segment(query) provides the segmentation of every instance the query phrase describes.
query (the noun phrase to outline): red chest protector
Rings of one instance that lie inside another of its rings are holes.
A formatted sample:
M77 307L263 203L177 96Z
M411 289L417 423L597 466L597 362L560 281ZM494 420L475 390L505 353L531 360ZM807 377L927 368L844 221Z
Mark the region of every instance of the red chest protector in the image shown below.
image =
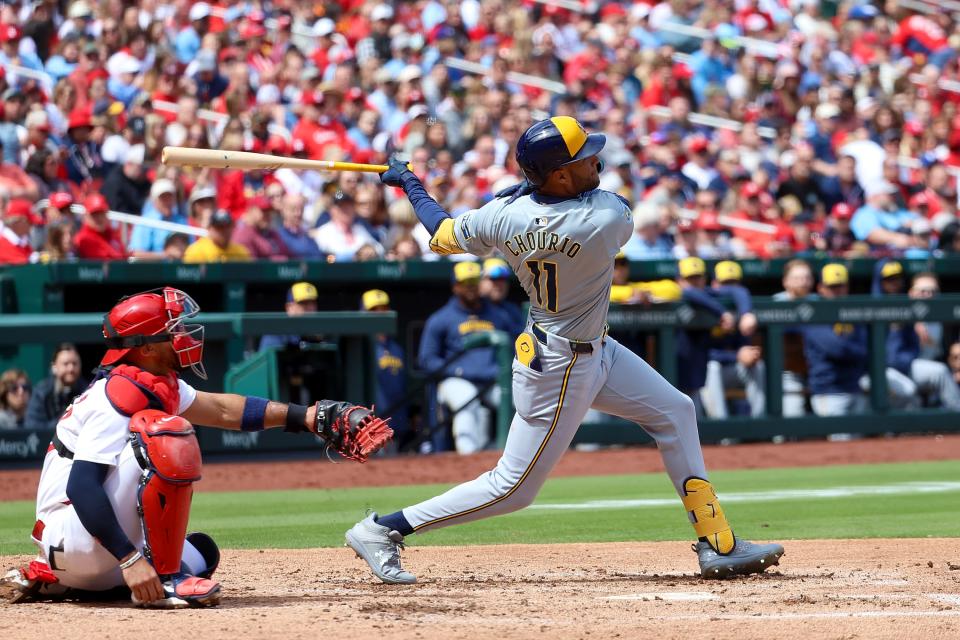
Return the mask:
M171 415L177 415L179 407L179 388L176 374L170 373L166 376L157 376L134 366L125 364L117 366L110 371L105 390L107 397L114 409L123 415L129 416L146 409L155 409Z

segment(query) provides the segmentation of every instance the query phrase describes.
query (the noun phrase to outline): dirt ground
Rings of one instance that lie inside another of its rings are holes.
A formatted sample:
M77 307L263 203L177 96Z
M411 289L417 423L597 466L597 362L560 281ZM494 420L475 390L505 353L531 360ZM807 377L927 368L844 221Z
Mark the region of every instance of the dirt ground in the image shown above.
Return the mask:
M436 638L718 638L722 639L879 638L960 638L960 547L955 539L783 541L787 552L779 565L761 576L719 582L700 579L695 556L684 542L446 547L408 547L404 565L419 576L420 583L405 587L379 584L349 549L226 551L218 577L224 585L224 601L217 609L164 612L136 610L127 603L0 605L0 637L7 639L68 636L84 638L169 637L240 638L389 638L393 640ZM206 465L199 491L396 484L400 482L450 482L473 477L496 461L496 453L469 457L441 456L376 460L364 466L308 461ZM960 459L960 436L946 436L705 448L709 468L719 469L927 460ZM662 469L655 449L622 449L568 453L555 475L643 472ZM0 471L0 500L31 499L35 493L37 471ZM28 557L0 557L0 568L24 562Z
M220 578L224 585L224 601L216 610L140 611L125 604L29 604L0 606L0 636L10 640L68 636L80 638L124 638L133 633L142 638L389 638L393 640L436 638L677 638L757 639L856 638L960 638L960 565L960 551L952 538L919 540L791 541L781 564L764 575L719 582L699 579L694 555L680 542L501 546L458 548L408 548L406 566L419 573L420 582L412 586L390 586L375 582L349 549L226 551Z

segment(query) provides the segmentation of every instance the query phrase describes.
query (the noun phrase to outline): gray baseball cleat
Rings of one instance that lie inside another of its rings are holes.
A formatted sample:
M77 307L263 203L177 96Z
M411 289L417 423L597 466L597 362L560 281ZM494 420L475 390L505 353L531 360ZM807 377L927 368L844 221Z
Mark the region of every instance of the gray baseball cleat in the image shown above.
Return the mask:
M779 564L779 559L784 553L783 547L779 544L757 544L737 538L733 549L729 554L723 555L718 553L706 542L700 541L692 546L693 551L697 553L702 577L706 579L722 579L738 575L746 575L754 573L761 573L770 566Z
M411 584L416 582L416 577L403 569L401 565L400 550L404 548L402 535L398 532L376 523L377 515L374 511L345 533L346 545L353 549L359 557L366 561L374 574L384 582L394 584Z

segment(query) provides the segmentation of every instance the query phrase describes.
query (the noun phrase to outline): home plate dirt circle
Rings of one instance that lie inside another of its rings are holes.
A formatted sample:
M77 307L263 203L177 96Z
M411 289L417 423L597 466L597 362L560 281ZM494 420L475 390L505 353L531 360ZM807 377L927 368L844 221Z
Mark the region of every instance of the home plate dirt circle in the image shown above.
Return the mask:
M960 638L960 551L954 539L784 541L786 556L764 575L718 582L700 579L689 545L681 542L447 547L408 547L404 562L421 580L413 586L384 585L374 580L349 549L226 551L218 577L224 584L223 604L216 609L163 612L133 609L127 602L96 604L44 603L0 606L0 635L5 638L59 637L68 629L71 637L123 638L218 637L261 638L525 638L759 638ZM6 556L0 562L11 565L28 558Z

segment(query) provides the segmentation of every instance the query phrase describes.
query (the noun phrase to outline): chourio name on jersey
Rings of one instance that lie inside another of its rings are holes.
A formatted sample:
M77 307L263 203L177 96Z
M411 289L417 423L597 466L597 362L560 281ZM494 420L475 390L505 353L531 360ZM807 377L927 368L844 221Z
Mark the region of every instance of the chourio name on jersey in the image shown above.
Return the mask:
M575 258L580 251L582 245L566 236L562 237L556 233L541 231L529 231L524 234L516 234L510 239L503 242L507 251L517 258L523 253L539 250L544 251L554 251L566 255L571 258Z

